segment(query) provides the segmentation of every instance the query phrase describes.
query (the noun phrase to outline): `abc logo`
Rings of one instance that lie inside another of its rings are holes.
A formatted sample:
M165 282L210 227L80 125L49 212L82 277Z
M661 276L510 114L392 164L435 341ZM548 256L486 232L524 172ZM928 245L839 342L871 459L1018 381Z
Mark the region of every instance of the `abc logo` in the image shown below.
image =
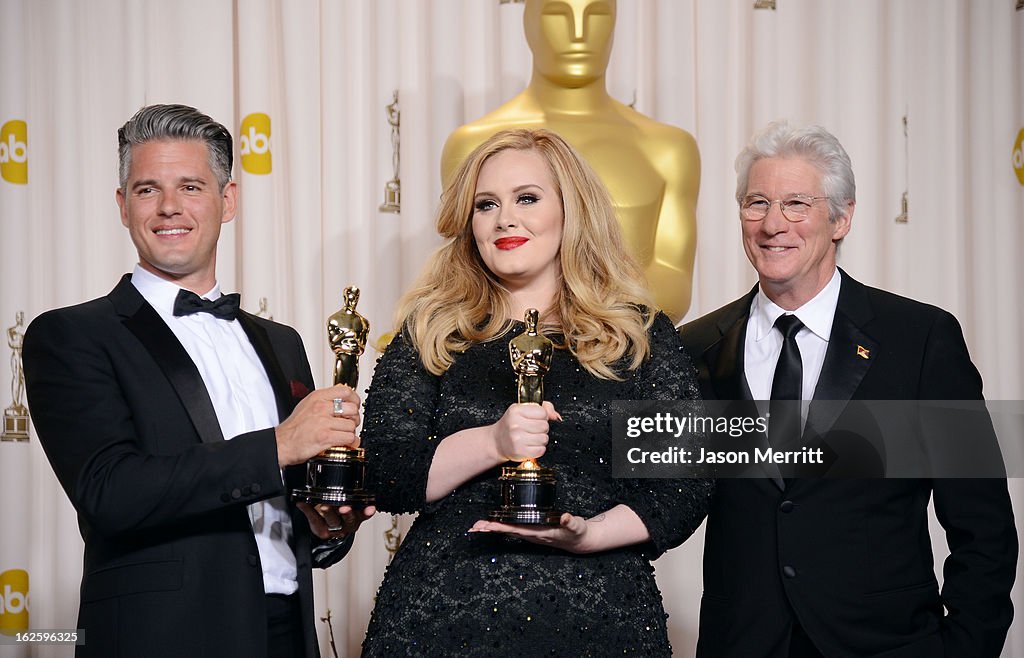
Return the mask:
M1012 154L1012 162L1017 177L1020 184L1024 187L1024 129L1021 129L1017 137Z
M272 161L270 145L271 127L270 117L264 113L251 113L244 118L241 125L241 134L239 141L242 169L248 173L263 175L271 173L272 167Z
M16 184L27 184L28 176L27 131L27 125L25 121L19 120L11 120L0 126L0 176L4 180Z
M17 569L0 572L0 632L27 630L29 626L29 577L26 571Z

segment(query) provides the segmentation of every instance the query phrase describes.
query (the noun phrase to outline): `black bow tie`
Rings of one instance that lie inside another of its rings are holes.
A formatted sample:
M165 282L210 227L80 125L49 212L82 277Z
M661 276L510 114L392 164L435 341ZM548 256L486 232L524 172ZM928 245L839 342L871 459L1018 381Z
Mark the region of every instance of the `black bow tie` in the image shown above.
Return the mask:
M183 289L178 292L173 309L173 316L183 316L203 312L209 313L218 319L231 320L236 319L240 302L240 294L236 293L223 295L216 300L212 301L202 298L190 291Z

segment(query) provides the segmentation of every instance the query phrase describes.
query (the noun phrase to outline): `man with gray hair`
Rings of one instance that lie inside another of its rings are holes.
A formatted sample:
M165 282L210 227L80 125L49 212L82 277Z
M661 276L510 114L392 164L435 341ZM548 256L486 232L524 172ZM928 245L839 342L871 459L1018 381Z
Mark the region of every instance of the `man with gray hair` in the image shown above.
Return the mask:
M707 523L698 656L709 658L879 656L891 658L999 656L1013 613L1009 595L1015 576L1017 537L1005 479L834 479L797 477L718 480ZM795 127L777 121L755 135L737 159L739 216L744 249L758 276L758 283L747 295L679 329L697 370L705 399L773 401L766 442L771 446L800 435L827 439L837 417L816 416L813 403L806 417L784 413L776 401L925 400L982 400L982 385L956 318L941 309L862 285L836 266L837 246L850 230L855 206L855 182L849 157L836 138L820 127ZM945 531L949 549L941 592L935 578L928 524L929 499Z
M233 140L225 127L192 107L157 104L140 109L118 132L120 168L116 202L138 254L138 264L108 295L80 305L45 312L29 325L23 345L29 407L42 445L61 484L77 510L85 551L78 626L86 632L78 656L317 656L311 567L327 567L344 557L357 526L374 511L292 505L285 492L305 481L301 464L328 447L358 444L359 397L346 385L316 390L300 336L292 329L239 310L239 294L222 295L216 276L216 249L222 225L234 218L238 190L231 178Z

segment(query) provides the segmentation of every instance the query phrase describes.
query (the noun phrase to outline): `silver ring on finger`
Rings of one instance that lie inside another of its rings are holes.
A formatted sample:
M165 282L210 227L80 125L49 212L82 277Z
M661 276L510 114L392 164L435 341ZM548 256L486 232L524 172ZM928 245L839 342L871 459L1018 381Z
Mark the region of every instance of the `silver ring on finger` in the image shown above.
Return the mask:
M344 400L340 398L333 398L333 416L341 416L343 413L343 408Z

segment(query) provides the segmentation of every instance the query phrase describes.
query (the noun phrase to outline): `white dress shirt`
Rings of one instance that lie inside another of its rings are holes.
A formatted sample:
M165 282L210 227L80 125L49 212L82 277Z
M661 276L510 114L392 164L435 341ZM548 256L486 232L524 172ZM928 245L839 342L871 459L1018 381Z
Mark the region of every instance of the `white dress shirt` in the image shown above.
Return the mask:
M132 274L132 283L173 332L198 369L214 406L222 434L227 441L246 432L278 426L279 422L275 397L264 367L238 321L220 320L205 312L179 317L173 316L173 306L180 287L149 272L137 265ZM249 505L248 510L260 556L266 593L291 594L298 589L296 559L290 544L293 530L285 497L276 497ZM200 296L213 301L222 295L218 283L213 289Z
M778 317L788 312L775 304L759 289L752 302L744 342L744 372L753 400L770 400L775 368L784 342L781 332L774 330L774 324ZM792 312L804 324L795 337L800 351L802 366L802 400L812 399L821 371L837 306L841 284L841 277L837 268L831 279L816 296Z

